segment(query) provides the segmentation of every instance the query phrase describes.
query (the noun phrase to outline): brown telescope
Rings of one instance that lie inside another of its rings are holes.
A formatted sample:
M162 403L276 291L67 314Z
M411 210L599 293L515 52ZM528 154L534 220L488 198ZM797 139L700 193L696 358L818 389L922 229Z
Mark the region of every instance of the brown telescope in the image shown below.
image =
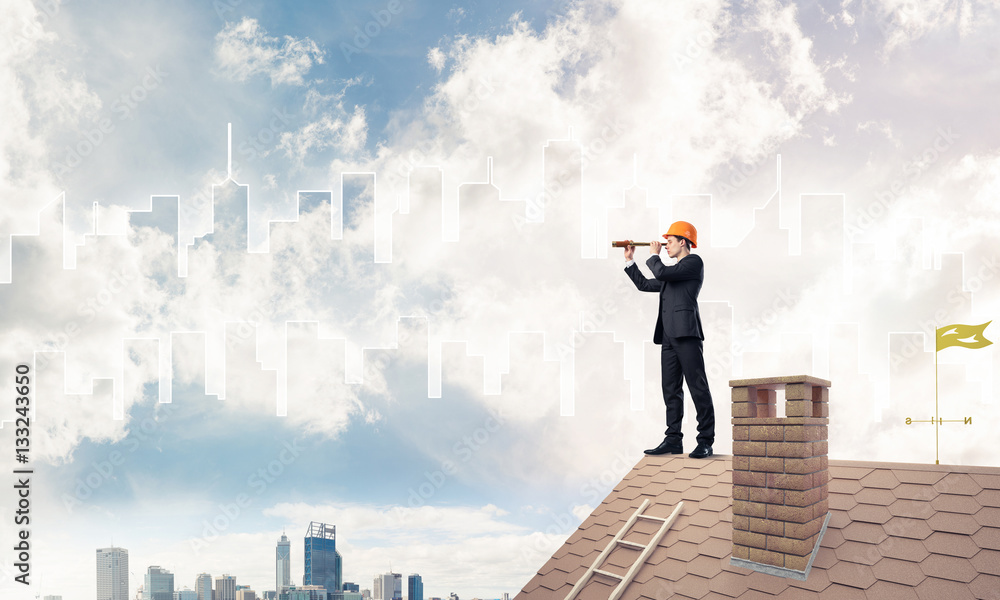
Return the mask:
M626 240L626 241L611 241L611 247L616 248L626 248L631 245L632 246L649 246L651 242L635 242Z

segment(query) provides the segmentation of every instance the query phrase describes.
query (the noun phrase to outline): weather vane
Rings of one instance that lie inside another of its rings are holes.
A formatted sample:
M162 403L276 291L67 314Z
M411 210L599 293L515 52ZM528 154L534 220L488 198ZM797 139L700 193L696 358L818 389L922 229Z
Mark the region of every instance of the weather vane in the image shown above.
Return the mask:
M960 324L947 325L936 330L935 371L935 414L933 419L919 420L907 417L905 421L907 425L915 423L933 423L935 428L935 464L940 464L939 457L939 428L941 424L949 422L957 422L967 424L972 424L972 417L966 417L962 419L943 419L939 417L938 388L938 352L943 349L954 346L962 347L970 349L979 349L990 345L994 342L987 339L984 334L984 330L992 321L977 326Z

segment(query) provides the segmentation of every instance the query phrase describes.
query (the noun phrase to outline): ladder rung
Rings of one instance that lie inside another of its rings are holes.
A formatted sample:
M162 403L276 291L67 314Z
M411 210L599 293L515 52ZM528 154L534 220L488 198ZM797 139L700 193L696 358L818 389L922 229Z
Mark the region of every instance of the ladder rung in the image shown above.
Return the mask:
M661 523L666 521L667 519L659 517L652 516L648 515L640 514L639 513L638 518L648 520L661 522Z
M618 540L618 544L632 547L638 549L645 549L646 545L641 544L624 540Z
M593 573L595 573L620 580L622 580L623 576L599 569L594 569Z

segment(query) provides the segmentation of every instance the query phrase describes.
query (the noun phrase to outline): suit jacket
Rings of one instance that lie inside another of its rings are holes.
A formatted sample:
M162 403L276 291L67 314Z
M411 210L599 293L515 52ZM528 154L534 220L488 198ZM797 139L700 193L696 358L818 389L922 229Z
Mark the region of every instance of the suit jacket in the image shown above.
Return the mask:
M655 278L650 280L642 274L636 263L624 269L638 289L645 292L659 292L659 312L653 338L654 344L661 344L664 336L671 337L683 337L692 336L704 340L703 332L697 300L704 278L704 265L701 257L695 254L689 254L673 266L665 266L658 255L651 256L646 263Z

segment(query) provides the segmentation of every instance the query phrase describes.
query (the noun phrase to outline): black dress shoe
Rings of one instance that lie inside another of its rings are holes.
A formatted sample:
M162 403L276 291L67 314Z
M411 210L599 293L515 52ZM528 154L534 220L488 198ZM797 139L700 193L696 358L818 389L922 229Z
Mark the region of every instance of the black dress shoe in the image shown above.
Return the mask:
M712 446L704 444L698 444L694 451L692 451L689 455L690 458L704 458L712 455L713 453Z
M644 450L644 453L648 455L677 454L682 454L683 451L681 443L672 441L665 438L656 448Z

